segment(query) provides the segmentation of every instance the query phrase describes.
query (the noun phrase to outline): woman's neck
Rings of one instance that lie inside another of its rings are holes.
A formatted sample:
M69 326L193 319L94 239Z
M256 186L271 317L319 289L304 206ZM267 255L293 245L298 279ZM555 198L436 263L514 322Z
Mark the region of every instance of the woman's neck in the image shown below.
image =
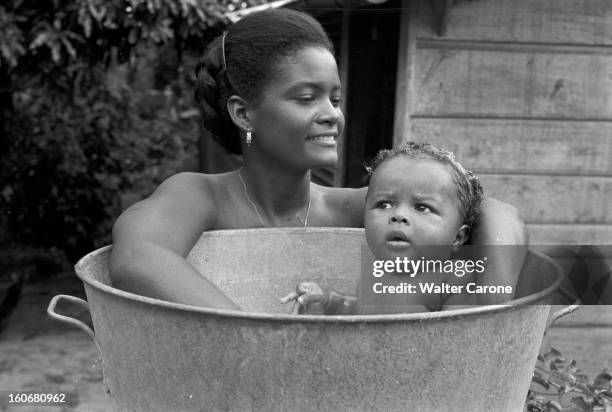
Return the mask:
M240 170L240 178L246 192L247 200L254 202L258 211L266 222L274 222L279 217L289 218L297 215L301 220L305 219L310 198L310 171L292 171L282 167L270 165L264 165L260 162L256 164L246 163Z

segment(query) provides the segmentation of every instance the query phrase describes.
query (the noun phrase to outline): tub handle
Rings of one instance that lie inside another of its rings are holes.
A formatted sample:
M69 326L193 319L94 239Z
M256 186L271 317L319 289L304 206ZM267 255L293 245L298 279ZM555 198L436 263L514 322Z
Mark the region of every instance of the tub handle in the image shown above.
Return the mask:
M58 303L62 300L64 300L80 306L87 310L90 314L88 303L84 300L70 295L64 295L60 294L52 298L47 309L47 313L54 319L70 324L79 328L88 334L101 354L99 343L93 330L83 322L77 319L67 316L59 314L55 311Z
M563 317L577 310L581 305L578 303L570 305L569 305L563 308L552 313L549 320L548 324L547 329L551 327L558 319Z
M558 319L567 315L577 310L581 306L581 301L571 293L566 290L561 286L558 291L559 294L570 302L572 302L572 304L565 307L559 310L554 312L550 317L548 324L547 329L551 327L553 323L557 321Z
M548 321L546 331L559 319L577 310L581 305L581 301L571 293L567 291L561 286L558 291L559 294L570 302L574 302L572 304L565 307L552 313Z

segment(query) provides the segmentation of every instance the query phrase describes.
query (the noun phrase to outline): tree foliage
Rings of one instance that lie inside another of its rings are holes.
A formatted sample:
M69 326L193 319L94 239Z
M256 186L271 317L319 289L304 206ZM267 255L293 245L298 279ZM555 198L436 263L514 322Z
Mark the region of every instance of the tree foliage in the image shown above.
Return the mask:
M174 172L181 154L196 150L197 126L195 119L179 115L192 109L189 70L181 70L181 62L202 51L206 43L228 23L223 13L257 4L263 1L161 0L9 0L0 6L0 142L0 202L3 212L0 218L0 243L22 244L42 248L58 247L74 258L109 240L111 223L120 211L120 194L136 187L143 192L150 191L163 177ZM141 73L134 69L152 63L171 71L156 92L135 87ZM159 56L158 49L164 51L164 60L150 56Z
M579 370L575 361L568 362L557 349L551 348L548 352L538 357L532 381L532 385L528 394L525 406L526 412L612 412L612 377L605 369L593 380Z

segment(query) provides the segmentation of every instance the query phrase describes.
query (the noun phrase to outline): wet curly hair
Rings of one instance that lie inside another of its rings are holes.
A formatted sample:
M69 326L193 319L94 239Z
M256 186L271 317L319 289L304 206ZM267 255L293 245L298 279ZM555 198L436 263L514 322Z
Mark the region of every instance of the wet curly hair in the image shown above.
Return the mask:
M210 43L195 69L196 80L195 91L195 99L202 115L205 127L210 131L214 139L230 153L241 154L240 131L230 118L226 105L228 98L235 94L255 104L262 98L264 89L279 73L285 61L307 47L317 47L325 49L333 53L333 46L328 36L320 24L311 16L302 12L283 8L262 11L250 14L228 28L227 32Z
M449 168L452 181L456 188L457 197L459 201L459 211L463 219L463 224L468 225L470 235L468 240L471 240L473 232L474 234L480 222L480 208L484 192L479 180L472 172L465 169L455 158L454 153L434 146L428 143L420 143L411 141L401 145L394 149L386 150L381 150L373 160L365 167L371 177L379 165L386 160L402 155L412 159L430 159L435 160L445 165Z

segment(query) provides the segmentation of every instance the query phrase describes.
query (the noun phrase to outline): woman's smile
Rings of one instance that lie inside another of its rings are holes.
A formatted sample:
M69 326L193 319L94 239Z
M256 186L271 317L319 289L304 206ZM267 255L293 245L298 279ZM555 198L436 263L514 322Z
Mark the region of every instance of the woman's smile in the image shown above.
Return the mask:
M311 136L307 137L306 141L312 144L327 147L335 147L336 145L337 134L326 134L324 135L319 135Z

